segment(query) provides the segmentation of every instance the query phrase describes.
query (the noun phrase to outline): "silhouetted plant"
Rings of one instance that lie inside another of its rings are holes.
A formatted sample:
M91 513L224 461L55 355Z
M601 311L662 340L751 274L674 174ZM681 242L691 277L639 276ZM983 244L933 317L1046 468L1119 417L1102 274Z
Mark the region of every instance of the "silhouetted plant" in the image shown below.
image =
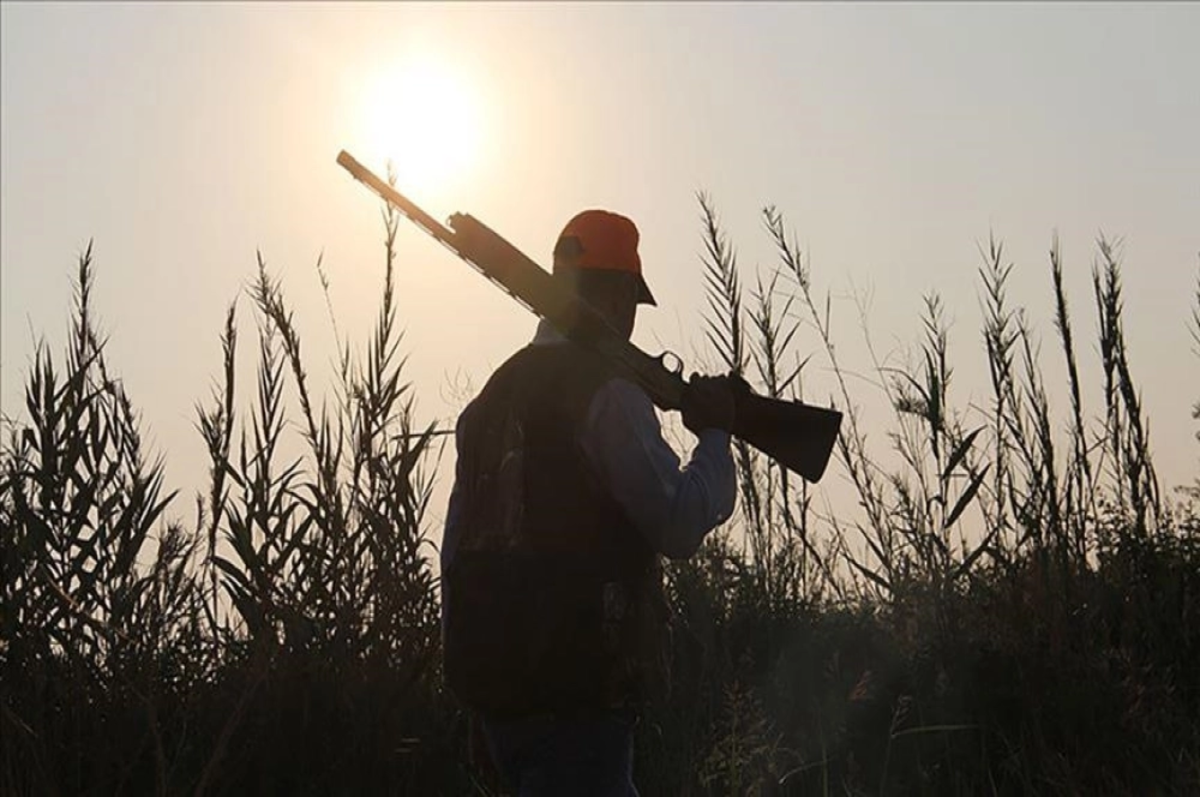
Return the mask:
M114 761L123 761L127 771L141 769L161 789L166 787L169 765L181 741L163 728L173 710L171 696L204 680L212 664L212 651L201 636L200 593L189 575L196 544L180 524L160 522L172 495L162 496L162 461L146 463L136 416L120 382L109 375L92 315L92 251L90 243L77 262L75 311L62 373L45 345L38 345L25 391L27 422L17 427L0 454L0 617L5 723L0 789L7 793L43 792L52 783L67 791L82 792ZM132 731L125 734L105 734L104 715L109 712L112 726ZM77 752L61 759L57 754L59 744Z
M1194 595L1200 572L1194 510L1163 507L1151 459L1149 437L1123 334L1119 258L1104 238L1094 278L1106 412L1099 428L1088 428L1057 238L1049 250L1056 326L1066 359L1071 416L1067 445L1059 445L1033 326L1007 296L1012 267L994 237L983 252L983 345L993 390L990 405L959 411L952 405L948 330L939 296L927 295L915 368L881 366L868 339L877 382L895 413L888 440L900 466L890 471L870 448L830 332L830 301L815 298L810 271L774 209L765 210L767 229L781 257L778 269L758 281L753 303L743 304L730 245L706 196L701 198L710 311L708 334L719 359L774 396L780 381L780 343L791 344L800 327L793 308L802 307L829 364L844 420L837 461L858 493L860 518L813 514L807 497L753 450L738 447L741 507L733 530L713 537L695 562L671 567L677 668L689 676L654 719L643 745L662 752L672 721L692 749L673 748L665 771L644 767L651 784L664 793L832 792L863 793L1052 791L1126 793L1197 785L1198 729ZM821 538L834 560L807 573L807 589L788 591L776 563L789 552L792 505L780 512L781 494L797 499L806 541ZM852 636L816 641L846 615L836 602L854 582L867 614ZM865 542L872 562L853 554L851 529ZM791 292L780 291L779 274L788 275ZM692 729L726 727L714 736Z
M236 385L237 316L231 304L222 336L222 377L209 406L197 405L198 429L208 449L211 480L192 528L162 519L173 494L161 496L162 464L145 464L132 405L107 371L91 312L91 248L80 259L77 300L65 375L60 376L44 346L38 348L27 388L28 423L16 424L0 455L0 617L4 718L0 791L13 794L132 790L159 793L327 792L344 789L397 793L470 779L451 747L460 725L440 686L437 592L426 549L426 512L432 489L433 429L416 427L414 398L403 380L394 299L394 216L388 213L383 302L362 366L344 350L336 409L316 409L291 315L261 256L251 293L258 320L258 361L254 409L239 419ZM281 463L288 426L289 373L309 456ZM331 734L343 748L330 756Z
M827 509L816 490L750 447L738 444L739 508L733 523L709 537L696 558L667 567L673 679L637 728L637 779L644 794L1183 793L1200 789L1200 482L1163 494L1152 461L1149 429L1124 334L1119 247L1101 238L1093 271L1102 407L1090 411L1083 400L1088 376L1064 287L1064 260L1056 237L1049 250L1055 328L1067 367L1062 390L1044 380L1036 325L1009 295L1012 265L994 237L981 252L982 344L991 389L985 407L956 404L952 339L940 295L925 295L918 339L903 368L880 361L864 323L869 375L890 408L885 434L869 437L861 398L833 341L831 294L816 291L812 268L778 210L767 207L761 218L778 262L745 278L710 198L700 196L707 337L717 362L769 396L836 404L846 415L829 475L849 482L858 506ZM108 369L93 317L91 247L79 259L72 326L63 367L39 344L27 379L25 419L8 421L0 468L0 793L478 793L493 793L466 761L463 713L441 686L438 595L426 525L441 430L417 422L416 398L404 378L394 276L398 216L384 209L385 261L379 314L360 357L340 337L331 399L311 381L292 314L262 256L249 291L257 354L248 410L238 397L238 306L225 313L218 383L196 412L210 471L191 524L171 518L159 460L146 460L134 407ZM1200 275L1189 327L1200 356ZM331 316L330 284L317 261ZM1055 410L1070 411L1060 431Z

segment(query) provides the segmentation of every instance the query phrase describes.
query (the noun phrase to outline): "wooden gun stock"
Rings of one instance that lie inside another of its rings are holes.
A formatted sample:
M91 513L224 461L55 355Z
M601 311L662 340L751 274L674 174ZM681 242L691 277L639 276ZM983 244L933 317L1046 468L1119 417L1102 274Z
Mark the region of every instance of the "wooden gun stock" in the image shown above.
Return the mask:
M738 395L733 436L744 441L810 482L815 483L822 477L836 441L842 417L841 413L835 410L807 405L799 402L773 399L752 393Z

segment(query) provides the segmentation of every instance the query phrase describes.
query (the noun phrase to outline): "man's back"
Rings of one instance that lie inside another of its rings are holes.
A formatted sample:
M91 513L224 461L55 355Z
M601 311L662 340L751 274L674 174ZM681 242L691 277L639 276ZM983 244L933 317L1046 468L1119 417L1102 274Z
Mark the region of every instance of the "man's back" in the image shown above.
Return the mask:
M460 421L458 538L445 566L444 585L447 678L452 689L474 709L498 717L616 707L640 696L646 659L658 659L643 647L658 635L646 624L663 619L658 557L593 472L578 442L594 395L613 375L599 359L574 345L530 346L513 355L494 375Z

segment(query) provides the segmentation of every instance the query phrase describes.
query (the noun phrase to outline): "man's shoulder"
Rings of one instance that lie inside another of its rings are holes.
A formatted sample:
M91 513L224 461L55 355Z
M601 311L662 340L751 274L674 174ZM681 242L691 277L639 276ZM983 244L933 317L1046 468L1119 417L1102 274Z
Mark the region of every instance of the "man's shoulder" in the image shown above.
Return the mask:
M571 341L548 344L530 344L510 357L501 368L515 375L527 375L535 378L552 392L563 393L593 393L620 375L617 367L605 356L581 344Z
M653 405L648 395L642 387L632 380L617 374L612 374L597 389L596 398L616 402L625 405L652 409Z
M635 382L623 376L616 375L609 378L600 385L593 395L588 415L589 426L594 433L604 433L616 425L644 428L658 428L658 419L652 402L646 392Z
M593 350L573 342L565 341L554 344L529 344L513 353L499 366L495 368L482 388L465 407L459 417L491 404L494 399L509 400L520 395L537 407L545 402L574 404L583 406L613 405L641 413L652 412L652 405L644 390L631 380L623 376L609 360Z

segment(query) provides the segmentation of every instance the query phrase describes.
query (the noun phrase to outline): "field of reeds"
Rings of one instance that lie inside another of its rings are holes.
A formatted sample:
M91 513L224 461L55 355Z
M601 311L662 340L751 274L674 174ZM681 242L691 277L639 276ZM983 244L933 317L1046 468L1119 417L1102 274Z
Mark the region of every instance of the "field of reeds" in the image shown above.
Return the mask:
M643 795L1200 794L1200 480L1178 490L1159 484L1146 417L1125 338L1119 251L1098 241L1091 297L1068 297L1057 243L1051 248L1045 284L1054 297L1055 355L1065 363L1066 383L1046 383L1034 323L1009 295L1010 266L998 241L985 247L979 271L983 344L962 342L958 351L986 358L992 393L985 404L956 405L949 331L940 297L926 296L910 368L838 360L829 307L781 214L767 207L761 221L778 255L775 268L752 279L741 271L710 200L702 197L707 344L716 370L735 370L771 396L804 397L805 376L818 361L835 385L831 401L847 415L829 473L853 485L856 505L830 510L812 489L749 447L738 446L739 514L690 561L670 565L672 688L648 707L637 735L637 780ZM441 682L438 589L428 508L438 464L451 455L431 425L419 423L405 368L394 294L396 216L385 213L384 281L377 321L358 355L346 344L332 389L313 386L283 291L261 258L248 302L230 304L220 341L225 368L194 414L208 453L209 480L194 502L164 486L162 465L141 442L137 411L108 364L93 316L91 249L79 257L70 339L61 357L40 346L28 370L23 413L5 421L0 479L0 793L7 795L174 794L497 794L489 772L468 754L468 720ZM869 438L851 371L871 373L892 411L889 425ZM254 382L242 385L234 366L239 345L255 348ZM1097 318L1098 340L1078 341L1076 313ZM1191 437L1199 424L1164 417L1155 428ZM1190 328L1200 357L1200 279ZM299 434L304 454L293 458L286 437ZM1098 380L1102 404L1084 404Z

